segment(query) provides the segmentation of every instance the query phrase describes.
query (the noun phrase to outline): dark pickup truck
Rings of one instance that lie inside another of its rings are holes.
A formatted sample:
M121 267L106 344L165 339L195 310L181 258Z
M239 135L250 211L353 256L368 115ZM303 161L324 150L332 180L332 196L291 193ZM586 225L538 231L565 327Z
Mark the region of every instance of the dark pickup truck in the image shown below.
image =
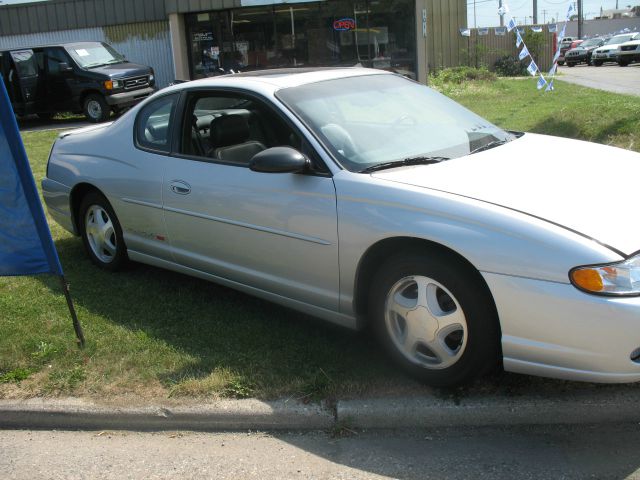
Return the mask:
M137 103L156 91L154 73L151 67L131 63L109 45L101 42L79 42L6 50L0 51L0 70L7 88L16 115L36 114L43 118L49 118L59 112L83 113L90 122L100 122L108 119L112 110L117 113Z

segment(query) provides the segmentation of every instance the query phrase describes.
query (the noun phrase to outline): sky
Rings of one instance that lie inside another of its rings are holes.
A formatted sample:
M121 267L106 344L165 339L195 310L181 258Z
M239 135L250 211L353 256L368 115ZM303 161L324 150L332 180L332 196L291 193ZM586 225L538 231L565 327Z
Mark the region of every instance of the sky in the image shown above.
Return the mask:
M476 27L495 26L499 25L499 18L497 14L498 0L475 0L475 22L474 18L474 0L467 0L468 18L468 27ZM560 21L564 20L568 6L571 0L538 0L538 23L548 22L559 17ZM525 24L530 23L533 10L533 0L503 0L508 4L511 14L516 20L518 24ZM585 18L590 19L599 14L601 6L604 10L616 8L616 0L583 0ZM640 0L618 0L619 8L624 8L628 5L640 4ZM24 3L44 0L0 0L0 5L9 4Z
M538 23L548 22L559 17L560 21L564 21L570 0L538 0ZM497 14L498 0L476 0L475 5L476 16L475 17L477 27L495 26L499 25L499 18ZM531 23L531 17L533 13L533 0L504 0L508 4L510 13L516 20L518 24ZM583 8L586 19L591 19L595 16L599 15L601 6L604 10L616 8L616 0L583 0ZM468 27L474 27L474 0L467 0L468 20ZM638 0L618 0L619 8L624 8L628 5L635 5L640 3Z

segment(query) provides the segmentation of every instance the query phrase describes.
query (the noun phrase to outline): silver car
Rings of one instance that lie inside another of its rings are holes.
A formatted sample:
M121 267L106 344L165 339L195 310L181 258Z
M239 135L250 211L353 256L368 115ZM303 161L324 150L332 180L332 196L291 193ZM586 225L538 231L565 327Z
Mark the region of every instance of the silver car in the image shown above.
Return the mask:
M165 88L112 123L61 134L53 146L42 186L49 212L58 223L82 238L91 261L106 270L117 270L128 260L150 264L223 284L353 329L371 326L386 353L408 372L433 386L462 384L501 364L509 371L584 381L627 382L640 380L640 234L637 221L637 189L623 179L640 179L640 154L602 145L553 137L504 131L431 89L400 76L376 70L338 69L268 71L195 81Z

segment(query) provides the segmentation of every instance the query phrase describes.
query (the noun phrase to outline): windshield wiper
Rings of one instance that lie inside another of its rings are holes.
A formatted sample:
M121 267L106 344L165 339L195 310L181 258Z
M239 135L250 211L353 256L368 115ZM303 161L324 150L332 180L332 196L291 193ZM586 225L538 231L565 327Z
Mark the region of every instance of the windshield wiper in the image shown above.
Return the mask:
M479 152L483 151L508 143L508 140L495 140L488 143L473 150L468 154L470 155Z
M417 157L411 157L400 160L382 163L371 166L359 171L358 173L370 173L376 171L404 166L417 165L425 165L439 163L442 161L449 160L449 157L431 156L432 157L424 156L419 156Z

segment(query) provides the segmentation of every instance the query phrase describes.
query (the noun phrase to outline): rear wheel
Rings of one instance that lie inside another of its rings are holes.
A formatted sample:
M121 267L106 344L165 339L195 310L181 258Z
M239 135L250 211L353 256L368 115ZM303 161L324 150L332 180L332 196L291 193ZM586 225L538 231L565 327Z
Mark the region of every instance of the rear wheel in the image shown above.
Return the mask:
M99 123L108 120L110 113L110 109L103 96L99 94L89 94L84 101L84 115L91 123Z
M573 62L567 62L567 66L569 67L573 67L577 64Z
M81 202L78 219L82 238L85 249L92 262L101 268L112 271L120 269L128 260L120 224L108 200L101 194L94 191L87 194Z
M599 67L603 64L603 62L598 60L594 60L593 63L594 66Z
M411 375L429 385L439 387L452 387L467 383L498 364L500 335L499 324L492 298L480 274L455 256L436 252L431 255L419 253L395 255L387 260L375 275L369 295L369 311L377 337L391 358Z
M626 60L618 60L618 65L622 67L625 67L629 65L629 62Z

